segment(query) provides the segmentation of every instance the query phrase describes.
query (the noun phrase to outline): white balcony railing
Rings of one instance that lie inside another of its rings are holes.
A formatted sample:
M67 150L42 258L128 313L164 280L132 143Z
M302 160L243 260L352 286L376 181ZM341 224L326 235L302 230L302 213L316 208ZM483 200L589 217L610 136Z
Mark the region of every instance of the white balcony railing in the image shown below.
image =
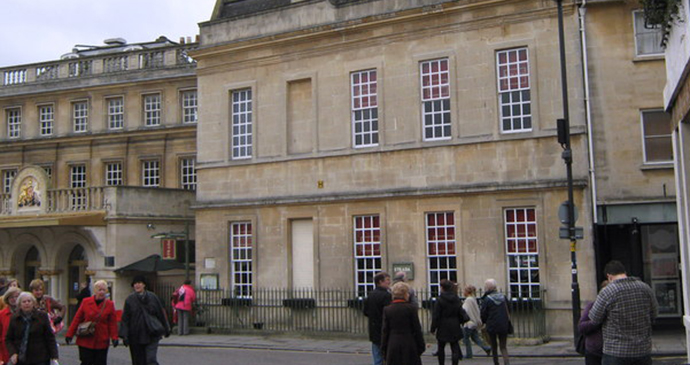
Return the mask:
M89 187L87 188L59 189L48 190L46 195L43 200L42 204L47 204L46 209L46 213L64 213L86 211L96 211L105 210L104 187ZM11 201L10 194L0 194L0 215L12 215L14 207Z

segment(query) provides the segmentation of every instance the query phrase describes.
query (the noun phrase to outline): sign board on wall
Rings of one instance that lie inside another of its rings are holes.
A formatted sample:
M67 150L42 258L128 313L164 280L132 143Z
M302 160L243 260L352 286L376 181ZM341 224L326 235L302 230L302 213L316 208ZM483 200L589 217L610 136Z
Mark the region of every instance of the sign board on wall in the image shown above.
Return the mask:
M406 274L406 279L409 280L413 280L414 278L414 264L412 263L393 263L392 268L392 275L390 276L394 276L396 272L405 272Z
M161 240L162 250L162 259L167 260L176 260L176 240L174 239L163 239Z

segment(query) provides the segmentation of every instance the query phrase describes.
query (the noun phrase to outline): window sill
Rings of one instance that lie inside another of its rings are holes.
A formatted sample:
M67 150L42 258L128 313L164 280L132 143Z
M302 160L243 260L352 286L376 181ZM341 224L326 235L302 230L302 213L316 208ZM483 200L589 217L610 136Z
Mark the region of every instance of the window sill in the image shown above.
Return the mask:
M665 55L663 54L657 54L653 55L637 55L633 58L633 62L640 62L657 61L661 61L665 60Z
M639 168L644 171L649 170L660 170L671 169L675 168L673 162L669 162L665 163L649 164L644 164Z

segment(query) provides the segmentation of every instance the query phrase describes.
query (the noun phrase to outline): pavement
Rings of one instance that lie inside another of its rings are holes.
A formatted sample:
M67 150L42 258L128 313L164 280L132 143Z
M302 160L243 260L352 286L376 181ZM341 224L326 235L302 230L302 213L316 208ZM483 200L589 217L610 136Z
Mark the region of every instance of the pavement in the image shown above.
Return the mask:
M295 351L329 353L369 354L371 350L371 344L364 338L356 338L335 334L325 334L309 337L293 333L275 334L263 334L259 335L250 332L236 333L206 333L204 328L193 329L191 335L181 336L174 334L160 342L160 346L228 348L263 350ZM509 340L509 349L511 357L576 357L580 356L575 352L572 339L553 339L547 342L537 344L516 340ZM653 336L653 357L682 357L686 356L684 331L671 331L655 332ZM427 340L430 350L425 351L425 356L431 356L432 351L435 347L435 342ZM475 346L477 354L481 353L480 349Z

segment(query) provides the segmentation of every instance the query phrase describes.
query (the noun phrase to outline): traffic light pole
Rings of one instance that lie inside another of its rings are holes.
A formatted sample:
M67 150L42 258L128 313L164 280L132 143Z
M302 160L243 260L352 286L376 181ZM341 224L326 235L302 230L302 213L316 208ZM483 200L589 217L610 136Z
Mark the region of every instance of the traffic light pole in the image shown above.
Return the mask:
M559 39L563 106L563 119L558 122L564 124L557 129L563 132L563 136L559 136L559 142L564 142L562 145L564 149L562 153L562 157L566 165L568 198L568 230L570 242L571 260L571 268L572 282L571 286L573 326L573 339L576 340L578 335L578 325L581 311L580 306L580 292L579 288L576 249L575 209L573 187L572 164L572 152L571 148L567 86L566 57L564 37L563 12L562 0L554 0L557 2L558 12Z

